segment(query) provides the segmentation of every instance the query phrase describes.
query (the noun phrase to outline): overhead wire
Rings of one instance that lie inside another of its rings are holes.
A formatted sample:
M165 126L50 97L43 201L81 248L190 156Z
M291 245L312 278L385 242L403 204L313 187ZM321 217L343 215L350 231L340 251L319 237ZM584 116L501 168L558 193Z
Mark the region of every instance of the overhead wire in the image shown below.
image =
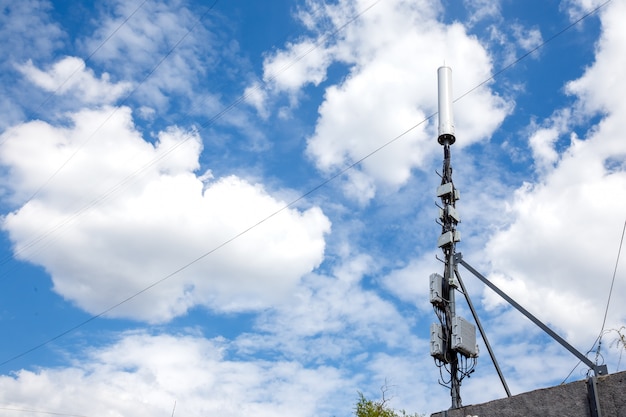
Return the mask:
M137 292L131 295L99 313L94 315L83 321L47 340L10 358L0 362L1 367L51 343L97 319L146 292L163 282L183 271L237 239L296 204L359 165L364 161L395 142L434 117L438 112L434 112L419 122L345 167L287 204L251 225L177 269ZM538 46L485 80L457 97L453 102L457 102L512 67L531 54L549 43L582 21L595 13L612 0L608 0L549 38ZM375 4L382 0L376 0ZM239 103L244 99L240 98ZM235 107L232 104L229 108ZM224 110L220 114L225 114ZM374 6L372 5L367 10Z

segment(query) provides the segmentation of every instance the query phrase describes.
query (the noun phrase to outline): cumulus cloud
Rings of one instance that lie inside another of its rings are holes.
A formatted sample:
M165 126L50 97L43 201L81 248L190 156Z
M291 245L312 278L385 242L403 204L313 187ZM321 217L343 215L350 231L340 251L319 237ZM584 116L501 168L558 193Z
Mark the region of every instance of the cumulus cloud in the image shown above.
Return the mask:
M331 39L323 38L314 54L306 55L306 64L298 64L286 70L280 78L286 80L272 85L271 92L285 91L291 94L309 84L316 84L323 80L330 61L345 65L349 72L343 81L326 88L314 133L307 139L307 152L321 172L332 173L358 160L435 112L437 107L436 69L445 63L454 69L454 90L457 97L489 78L491 71L490 58L478 41L469 35L460 24L446 25L437 22L439 6L436 2L423 1L418 4L398 0L378 3ZM373 197L375 188L382 186L395 188L405 184L414 168L424 168L429 156L438 149L432 120L417 127L400 140L366 160L359 166L361 173L351 175L355 188L367 192L355 191L362 200ZM508 103L483 86L456 104L459 146L463 147L487 138L502 121L509 110ZM316 14L306 15L318 23L317 29L332 22L327 31L335 30L369 5L364 2L343 1L334 5L315 8ZM269 75L288 57L295 56L315 42L309 38L289 45L265 60L264 73ZM375 31L378 36L364 36Z
M97 51L91 58L94 64L111 74L117 79L130 80L139 86L132 96L144 106L152 107L163 113L176 99L179 106L193 100L193 112L204 114L205 109L214 114L210 101L212 97L205 97L203 92L194 87L220 64L220 71L227 71L226 64L228 58L238 62L232 47L217 47L218 34L207 28L211 15L199 20L208 9L191 10L185 2L150 1L139 4L120 0L111 1L108 9L104 9L95 32L90 36L78 40L79 44L86 54Z
M595 63L586 69L581 77L565 84L565 91L575 99L574 105L555 110L549 118L540 123L532 123L527 133L536 173L536 181L524 183L510 198L506 193L493 194L491 205L482 204L480 212L472 213L471 225L463 218L461 232L489 216L488 227L480 231L488 239L484 252L472 250L464 258L511 296L583 352L589 349L600 332L626 212L626 203L622 190L626 190L626 144L621 138L620 120L625 118L623 101L626 91L614 69L623 65L624 55L617 50L626 41L617 16L626 12L623 5L614 4L601 14L603 34L598 43ZM547 344L548 337L518 312L505 306L507 302L481 285L475 288L483 291L481 318L507 378L516 392L560 382L578 361L557 343ZM409 301L427 297L426 277L432 272L433 263L420 257L385 277L384 283L398 298ZM483 359L481 368L463 390L474 400L503 395L495 374L484 368L487 360ZM605 330L621 328L626 321L622 306L625 302L624 269L621 261L613 291ZM619 364L619 351L607 346L616 339L614 331L604 336L601 361L611 365ZM468 191L462 194L459 209L462 214L467 213ZM549 366L551 377L538 378L539 366ZM599 115L599 122L584 132L580 128ZM461 267L461 273L467 286L475 279ZM470 167L465 165L459 170L473 178ZM480 178L479 187L489 186L491 180ZM473 200L484 191L472 189L471 196ZM470 288L475 305L478 293ZM466 242L456 249L470 248ZM574 371L573 378L579 378L583 375ZM481 356L486 357L485 349L481 349ZM486 395L485 386L493 391Z
M312 274L305 278L302 286L295 292L289 301L265 313L259 321L258 329L266 335L248 334L238 338L238 344L242 350L263 346L268 349L279 349L282 354L294 355L306 360L339 359L348 352L363 353L365 344L374 341L396 349L416 339L411 335L409 325L392 303L384 299L374 291L364 289L363 277L374 269L373 260L366 255L355 255L348 258L336 268L331 276Z
M536 27L531 28L527 28L519 24L512 24L512 32L516 42L523 51L527 52L532 50L536 48L543 43L543 39L540 30Z
M319 85L326 77L326 73L327 67L331 64L329 53L324 47L318 47L317 43L311 40L305 40L298 43L288 44L284 50L280 50L268 57L264 61L264 81L271 84L278 90L285 90L294 94L305 84Z
M558 138L560 132L554 128L543 128L535 131L530 138L529 142L533 152L533 156L537 165L541 168L548 166L550 166L556 162L558 158L558 154L554 148L554 143Z
M149 143L134 129L129 108L85 110L72 115L69 126L56 126L36 121L13 127L1 136L0 161L10 174L3 179L3 187L18 208L4 217L2 227L10 235L16 257L44 267L52 276L55 291L91 313L97 313L143 289L236 236L266 217L283 209L286 203L273 197L260 185L232 176L208 180L195 174L202 145L197 132L172 128L159 134L156 143ZM284 299L304 274L309 272L322 261L325 244L324 236L330 229L330 223L318 207L303 210L285 209L269 220L143 295L140 301L133 301L112 312L111 316L121 316L150 321L166 321L197 305L203 305L219 311L237 311L260 308Z
M569 108L556 110L553 115L540 126L533 122L529 129L530 133L529 142L536 168L540 173L544 173L548 170L552 169L559 159L560 156L555 147L557 142L561 136L571 131L571 128L575 121L575 117L573 113Z
M113 344L96 349L90 349L83 358L76 359L70 367L32 371L22 370L11 376L0 376L0 402L5 408L34 410L87 416L110 415L152 416L162 414L170 415L175 406L176 415L201 416L211 415L238 416L249 414L265 417L290 415L302 417L317 415L329 416L350 406L339 403L340 395L344 395L347 381L337 369L323 366L306 368L296 362L284 361L241 361L228 358L228 344L222 339L209 340L195 335L153 335L140 332L124 334Z
M412 309L403 312L397 305L371 286L369 279L378 266L373 258L365 254L351 253L350 248L344 247L345 252L328 275L317 273L308 275L289 302L263 312L256 321L255 331L239 335L232 344L238 353L247 356L261 351L265 355L273 355L307 364L328 364L351 373L353 378L351 395L358 389L372 399L380 397L380 387L392 379L388 387L394 399L392 406L415 410L433 410L440 406L437 402L439 398L414 395L417 383L420 392L434 391L432 385L422 381L414 376L435 373L428 357L428 335L416 322ZM336 410L332 415L349 415Z
M596 49L597 50L594 64L586 70L584 75L578 79L572 81L566 85L566 91L579 97L580 101L578 105L588 114L608 113L612 115L621 114L626 106L623 97L624 89L620 72L614 69L626 64L626 57L620 53L620 44L626 39L626 35L622 29L622 21L619 14L624 11L623 4L611 4L601 11L602 35L597 44Z
M131 86L128 82L116 83L111 83L109 74L103 73L100 78L96 77L92 70L88 69L82 59L74 57L67 57L55 63L48 71L43 71L35 67L31 61L19 67L20 71L36 85L48 91L58 95L69 94L74 101L81 104L93 104L112 103L129 90Z
M0 377L0 401L9 408L21 409L26 408L86 415L118 412L123 415L134 409L134 415L152 415L171 409L176 400L176 413L234 415L250 412L261 415L350 416L357 389L375 398L380 394L379 387L389 378L393 378L394 405L418 410L433 409L433 398L414 397L415 375L430 371L430 361L414 360L420 356L426 357L428 344L413 333L410 322L403 317L394 304L373 290L365 288L364 278L375 266L368 255L347 253L330 275L308 274L287 301L267 309L257 316L253 331L240 334L232 341L223 338L205 339L192 330L174 334L150 334L140 331L121 333L114 343L85 349L80 353L67 352L70 364L62 368L40 368L34 371L20 370L10 376ZM435 391L430 383L419 382L420 389ZM50 390L52 384L60 384L61 389ZM389 349L393 349L394 355L384 354Z
M440 263L434 263L436 253L430 252L417 259L411 260L408 264L401 268L393 271L384 277L383 284L385 288L401 300L411 303L415 303L416 307L423 311L429 312L433 311L429 302L429 296L428 277L434 272L433 268Z
M569 145L557 155L553 143L557 134L565 133L576 122L570 116L568 124L562 121L554 125L558 127L555 131L540 129L530 137L537 163L545 165L559 159L554 168L546 171L537 184L526 184L517 191L511 209L515 219L509 227L495 234L487 245L487 253L495 269L505 275L497 281L523 304L536 307L541 318L562 328L573 341L591 343L599 333L606 304L626 210L626 200L621 197L621 190L626 189L626 144L621 138L621 122L626 116L626 107L615 97L625 97L626 91L613 70L625 62L619 46L626 41L618 16L626 12L624 4L612 3L602 15L603 32L598 47L595 63L585 71L583 76L567 84L567 91L575 95L578 101L575 108L588 112L588 117L601 111L605 116L581 138L572 133ZM618 278L612 296L607 327L623 325L626 318L615 306L625 304L623 281ZM565 110L559 114L567 119L570 112Z
M604 168L602 159L595 152L603 139L596 137L584 142L576 142L554 172L550 174L544 183L520 189L512 208L516 216L514 223L506 230L496 234L488 244L487 251L496 269L524 282L524 286L512 287L512 291L528 305L541 305L543 309L551 309L544 317L565 328L573 335L584 340L598 332L610 282L626 206L622 199L613 199L610 204L602 204L612 192L626 188L626 176L624 171L610 172ZM617 306L625 302L619 292L615 292L613 301ZM616 311L612 322L621 319Z

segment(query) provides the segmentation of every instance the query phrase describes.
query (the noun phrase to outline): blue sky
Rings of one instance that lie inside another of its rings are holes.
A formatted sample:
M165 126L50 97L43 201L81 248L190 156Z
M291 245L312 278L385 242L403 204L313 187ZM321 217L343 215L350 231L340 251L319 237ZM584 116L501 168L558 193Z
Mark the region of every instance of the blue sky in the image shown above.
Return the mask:
M592 348L601 330L626 215L626 148L621 121L626 120L626 87L622 81L625 3L613 0L557 37L552 37L604 2L591 0L529 1L340 0L336 1L155 1L51 2L32 0L2 3L0 85L0 206L2 213L0 280L0 416L43 415L124 416L182 415L350 416L359 390L375 400L385 384L393 407L426 414L450 407L449 392L438 384L439 372L429 354L429 325L437 319L429 302L429 274L439 271L435 195L443 152L436 140L437 68L445 63L452 68L457 143L451 148L455 185L460 189L461 241L456 248L471 264L584 353ZM462 274L513 394L586 377L586 369L576 359L461 268ZM613 372L625 370L615 331L626 325L626 277L622 262L617 267L599 358ZM469 405L506 396L482 342L477 371L462 383L462 401ZM460 302L460 315L470 318L468 308Z

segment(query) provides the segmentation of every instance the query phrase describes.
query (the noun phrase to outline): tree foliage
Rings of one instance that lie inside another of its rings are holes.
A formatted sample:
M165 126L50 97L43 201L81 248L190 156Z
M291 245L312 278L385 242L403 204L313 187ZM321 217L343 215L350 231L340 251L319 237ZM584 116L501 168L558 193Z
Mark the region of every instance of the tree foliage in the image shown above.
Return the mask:
M379 401L368 400L360 391L358 394L359 398L355 408L355 416L358 417L424 417L418 413L412 414L407 414L405 410L394 410L387 405L388 400L385 398L383 390L383 399Z

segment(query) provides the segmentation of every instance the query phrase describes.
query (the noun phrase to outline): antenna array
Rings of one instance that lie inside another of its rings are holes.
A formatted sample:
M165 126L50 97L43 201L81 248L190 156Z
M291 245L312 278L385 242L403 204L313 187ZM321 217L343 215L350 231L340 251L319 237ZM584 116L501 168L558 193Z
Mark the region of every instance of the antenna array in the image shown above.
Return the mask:
M442 251L444 267L443 276L435 273L430 276L430 301L440 322L431 324L431 347L430 352L441 372L441 384L449 388L451 392L452 408L461 408L460 386L463 378L473 372L478 354L478 347L476 343L476 331L474 325L456 314L455 291L460 286L456 276L456 245L461 239L457 226L460 221L460 217L456 209L456 203L459 199L460 195L452 180L452 169L450 161L450 146L456 142L452 106L452 73L450 67L440 67L438 71L439 129L438 141L444 149L443 171L441 177L441 184L437 189L437 195L442 205L439 209L439 219L442 229L437 244ZM449 375L444 377L444 371Z
M560 344L585 363L594 374L590 379L588 397L593 409L599 408L594 386L596 377L608 374L607 366L594 363L481 274L464 260L461 253L456 253L456 245L461 239L457 226L460 221L460 217L456 209L456 203L459 199L459 193L452 180L452 168L450 162L450 146L456 142L452 108L452 91L451 68L443 66L438 69L439 130L438 141L444 148L443 172L441 176L441 184L437 189L437 196L442 201L439 210L439 220L442 230L437 243L443 254L444 271L442 275L436 273L430 275L430 301L440 322L431 324L431 334L430 353L440 370L441 378L439 382L450 389L453 410L461 407L460 387L462 379L474 371L478 354L478 347L476 343L476 326L456 314L455 292L458 288L464 296L506 393L510 397L511 393L471 300L458 271L459 263Z

